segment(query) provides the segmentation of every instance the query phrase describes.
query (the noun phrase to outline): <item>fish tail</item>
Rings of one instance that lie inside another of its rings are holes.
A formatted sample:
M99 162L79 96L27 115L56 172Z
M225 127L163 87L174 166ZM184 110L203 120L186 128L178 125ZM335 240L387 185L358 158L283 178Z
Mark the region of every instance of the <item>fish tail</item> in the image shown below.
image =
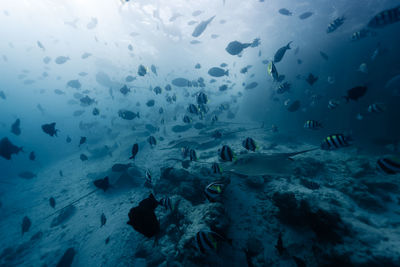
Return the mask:
M291 49L290 44L294 41L290 41L287 45L286 47L287 49Z
M226 70L225 75L228 76L229 76L229 70Z

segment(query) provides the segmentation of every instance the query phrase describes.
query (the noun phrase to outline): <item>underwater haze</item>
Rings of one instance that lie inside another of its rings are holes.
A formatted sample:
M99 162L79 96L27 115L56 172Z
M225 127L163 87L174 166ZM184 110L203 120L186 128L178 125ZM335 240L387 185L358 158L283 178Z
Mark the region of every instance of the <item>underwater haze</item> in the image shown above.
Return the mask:
M0 180L0 266L362 266L400 266L400 50L400 3L394 0L308 0L175 0L171 1L145 0L1 0L0 5Z

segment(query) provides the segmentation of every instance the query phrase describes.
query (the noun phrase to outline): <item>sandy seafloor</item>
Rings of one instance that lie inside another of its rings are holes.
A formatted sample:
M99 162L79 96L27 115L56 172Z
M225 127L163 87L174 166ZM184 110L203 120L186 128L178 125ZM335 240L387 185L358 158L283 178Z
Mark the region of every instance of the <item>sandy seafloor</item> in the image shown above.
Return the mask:
M160 150L179 135L168 130L165 136L161 131L153 135L166 138L153 148L145 141L148 133L138 129L126 135L121 134L113 140L106 140L96 147L119 145L112 152L112 156L105 153L96 159L82 147L79 153L40 170L37 177L29 180L18 178L9 179L16 185L5 185L1 195L0 252L0 266L55 266L68 248L73 247L76 253L71 266L247 266L244 248L249 252L251 263L255 266L296 266L293 256L300 258L309 266L400 266L400 218L399 175L387 176L375 171L376 159L374 155L362 155L355 146L331 152L318 150L296 156L291 164L295 167L287 173L257 177L242 177L232 174L223 174L231 180L224 193L222 203L209 203L203 195L204 186L218 178L209 175L211 164L192 163L189 169L183 171L179 162L164 160L168 158L180 158L180 149ZM147 167L151 169L156 199L169 195L176 209L173 214L162 207L157 207L156 214L161 224L161 233L158 240L148 239L136 232L127 223L129 210L149 195L152 189L144 186L144 171ZM263 129L245 133L239 133L206 150L196 150L200 161L214 162L217 158L217 150L224 144L229 144L238 155L244 149L240 143L248 136L254 137L260 147L258 151L269 153L298 151L316 146L281 138L282 133L272 133ZM211 224L224 228L233 245L223 242L217 255L201 255L191 247L191 239L200 229L208 229ZM77 203L58 224L54 222L59 214L43 219L53 212L48 200L51 196L55 198L57 209L95 189L91 181L106 176L110 177L113 187L107 192L98 191ZM111 173L111 166L116 163L128 163L131 146L137 140L141 140L139 153L132 168L123 173ZM21 222L25 215L32 220L30 231L21 236ZM275 247L280 232L285 250L281 256ZM106 225L100 227L100 217L103 212L107 217ZM83 162L78 158L80 153L89 155L89 160ZM198 132L192 129L181 136L192 136ZM303 199L308 203L308 210L299 204ZM62 169L63 177L58 174Z

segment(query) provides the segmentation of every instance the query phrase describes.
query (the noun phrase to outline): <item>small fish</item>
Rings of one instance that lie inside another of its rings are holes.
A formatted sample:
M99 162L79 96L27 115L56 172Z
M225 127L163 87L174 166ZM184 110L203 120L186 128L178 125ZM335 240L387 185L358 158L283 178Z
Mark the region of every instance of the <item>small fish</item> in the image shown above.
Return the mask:
M185 115L184 114L183 121L184 123L188 124L192 123L192 120L189 116Z
M159 205L163 206L166 210L171 210L171 212L173 208L172 207L172 203L169 197L165 197L159 200Z
M238 41L231 41L225 49L229 54L234 55L238 55L245 49L249 47L256 47L260 45L260 40L259 38L255 38L252 43L242 43Z
M321 149L324 150L333 150L341 148L350 146L352 143L352 139L350 136L346 136L343 134L333 134L331 135L330 135L325 138L324 139L321 145Z
M190 149L189 151L189 155L190 161L196 161L197 159L196 151L194 149Z
M193 104L189 104L188 108L187 109L187 110L189 113L198 115L200 111L198 110L200 109Z
M87 141L87 138L83 136L80 138L79 147Z
M86 96L80 99L81 104L86 106L93 105L91 104L95 103L95 99L91 98L87 95Z
M59 170L59 174L62 178L63 176L63 171L61 170Z
M361 30L354 32L351 37L351 41L358 41L367 37L371 35L373 35L373 34L370 30L366 29L361 29Z
M135 159L136 156L139 150L139 147L138 143L135 143L132 147L131 153L131 157L128 159Z
M326 33L328 33L328 34L333 32L337 30L344 22L345 21L345 17L341 16L343 17L339 17L334 20L329 24L327 28Z
M274 56L274 63L276 63L280 62L283 58L287 50L291 49L290 45L292 42L291 40L287 45L282 47L277 50Z
M22 235L26 232L28 232L32 224L30 219L26 216L23 217L25 218L23 218L21 227L22 229Z
M222 169L218 163L216 162L214 162L211 167L213 175L214 174L220 174L222 173Z
M304 20L312 16L313 14L313 12L305 12L300 15L299 16L300 19L303 20Z
M270 61L268 64L267 70L268 74L272 77L274 81L278 81L279 79L279 75L274 63L272 62L274 61Z
M360 98L365 95L367 91L367 87L365 86L357 86L352 88L348 90L347 91L347 95L342 97L346 99L347 103L348 102L351 100L356 101Z
M149 169L146 169L145 176L145 185L150 186L151 188L152 184L152 177L151 173Z
M277 93L280 94L282 94L286 92L289 92L291 88L291 84L287 82L283 82L285 83L279 85L277 89Z
M80 154L80 157L81 161L87 161L88 159L88 157L84 154Z
M400 20L400 6L396 6L396 7L389 9L384 10L379 13L376 15L369 21L368 26L370 28L382 28L388 25L399 22Z
M304 128L308 129L315 130L322 128L322 124L319 122L315 120L307 120L304 125Z
M320 55L324 60L328 61L329 60L329 56L325 53L321 51L320 50Z
M278 239L277 241L277 245L276 243L275 247L277 250L279 254L280 255L282 256L285 250L284 245L283 247L282 233L279 233Z
M208 99L207 95L203 92L201 92L198 94L196 99L198 104L201 105L206 104L208 103Z
M257 149L257 145L255 141L251 137L247 137L242 143L242 146L247 150L253 151L253 152Z
M400 173L400 158L392 156L388 157L383 157L377 160L377 163L378 169L382 171L386 174L390 175L394 175L398 173Z
M208 25L215 17L215 16L212 17L207 20L203 21L202 21L196 26L192 34L193 37L198 37L204 32Z
M27 179L31 179L37 177L37 175L29 171L26 171L18 173L18 176L21 178Z
M233 161L235 159L235 155L231 148L229 146L225 145L224 144L222 148L218 150L220 158L223 161Z
M223 192L226 184L220 181L215 181L217 182L213 182L206 186L205 190L205 194L207 198L210 202L214 202L218 200L221 196Z
M151 146L152 147L156 145L157 143L156 138L153 136L149 136L147 139L148 142Z
M120 92L125 96L131 91L125 84L121 89L120 87Z
M63 64L67 62L69 59L70 61L70 58L65 56L59 56L55 59L55 63L58 64Z
M53 136L57 136L57 132L60 130L56 129L55 128L56 123L54 121L53 123L45 124L44 123L41 127L44 133L45 133L53 137Z
M56 204L56 202L54 198L52 197L50 197L49 200L49 205L53 208L55 208Z
M33 151L31 151L29 155L29 159L32 161L34 161L36 158L35 152Z
M144 65L139 65L137 74L140 76L145 76L147 74L147 70L146 67L142 66Z
M199 231L195 236L194 240L197 250L203 254L214 253L217 251L218 247L218 241L223 240L222 236L212 231Z
M219 91L224 92L222 91L226 91L228 89L228 85L224 84L220 86L219 87Z
M201 67L200 63L198 63L195 65L195 69L200 69Z
M37 41L37 43L38 47L42 49L44 52L46 50L42 43L39 41Z
M19 136L21 134L20 123L20 119L16 119L16 120L11 126L11 132L16 135Z
M279 13L286 16L292 16L292 11L291 13L288 9L284 8L282 8L278 10Z
M93 54L86 52L81 55L81 59L85 59L91 56Z
M109 182L109 178L107 175L106 177L102 179L98 179L93 182L93 183L95 186L96 187L103 190L105 192L110 186Z
M72 139L68 136L67 135L66 141L67 143L71 143Z
M329 100L328 104L328 108L332 110L337 108L340 104L340 102L335 100Z
M215 77L229 76L229 70L225 70L221 68L217 67L213 67L209 69L208 72L209 75Z
M92 115L96 116L100 114L100 112L98 108L93 108L92 113Z
M156 94L157 95L162 93L162 91L161 87L157 86L154 88L155 95Z
M155 105L155 101L156 100L152 99L150 101L149 99L146 103L146 106L151 107L153 107Z
M105 215L106 214L102 213L100 218L101 226L102 227L105 225L107 220Z
M311 72L306 79L306 82L310 85L312 86L318 79L318 77L314 76Z
M386 106L382 103L373 103L368 106L367 111L370 113L381 113L385 111L386 110Z

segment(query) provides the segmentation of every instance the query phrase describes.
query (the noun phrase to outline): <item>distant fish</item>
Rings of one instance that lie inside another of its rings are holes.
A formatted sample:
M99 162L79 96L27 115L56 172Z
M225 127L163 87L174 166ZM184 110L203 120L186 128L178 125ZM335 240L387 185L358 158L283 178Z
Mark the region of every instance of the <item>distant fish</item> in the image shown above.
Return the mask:
M315 130L322 128L322 124L319 122L315 120L307 120L304 125L304 128L308 129Z
M195 69L200 69L201 67L202 66L198 63L195 65Z
M195 17L201 14L203 11L199 10L195 10L197 11L192 12L192 16L196 16Z
M118 111L118 113L119 117L120 117L125 120L133 120L135 118L140 118L139 112L135 113L128 110L122 109Z
M96 18L91 18L91 21L87 24L86 28L87 26L87 29L93 29L97 26L98 22L98 19Z
M157 144L157 140L156 139L154 136L149 136L147 139L148 142L151 146L152 147L156 145Z
M54 93L58 95L62 95L66 93L65 92L59 89L55 89L54 92Z
M299 16L300 19L303 20L304 20L312 16L313 14L313 12L305 12L300 15Z
M218 150L219 156L222 161L233 161L235 159L235 155L231 148L229 146L225 145L224 144L222 148Z
M0 98L4 100L6 100L6 96L4 92L5 91L0 91Z
M46 50L42 43L39 41L37 41L37 43L38 47L42 49L44 52Z
M321 51L320 50L320 55L323 59L328 61L329 60L329 56L325 53Z
M75 89L80 89L81 87L81 82L80 84L79 80L71 80L67 82L67 86Z
M389 9L384 10L379 13L372 18L368 23L368 27L373 28L382 28L388 25L399 22L400 20L400 6L396 6L396 7Z
M328 26L326 31L328 34L333 32L337 30L344 22L345 21L345 17L341 16L343 17L339 17L332 21Z
M78 72L78 75L83 77L87 75L89 73L84 72L80 72L79 74Z
M193 40L189 42L191 43L189 44L199 44L202 42L198 40Z
M372 103L374 104L370 104L367 109L367 112L372 114L373 113L382 113L386 110L386 106L382 103Z
M149 107L153 107L155 104L155 100L154 99L150 99L152 100L148 100L146 103L146 106Z
M31 179L37 177L37 175L29 171L26 171L18 173L18 176L21 178L27 179Z
M287 106L287 110L290 112L294 112L298 110L299 110L300 106L301 106L301 102L298 100L297 100L293 102Z
M100 110L97 108L93 108L92 113L92 115L96 116L100 114Z
M252 82L248 84L245 86L245 88L246 90L251 89L252 89L258 86L258 83L256 82Z
M93 104L94 102L95 104L95 99L91 98L87 95L86 96L80 99L80 103L83 105L87 105L88 106Z
M154 74L157 76L158 74L157 75L157 70L156 66L152 64L151 66L151 70L153 73Z
M71 143L72 139L68 136L67 135L66 141L67 143Z
M287 45L282 47L277 50L274 56L274 63L276 63L280 62L283 58L287 50L291 49L290 45L292 42L291 40Z
M344 147L350 146L352 143L352 139L350 136L346 136L342 134L332 134L323 139L323 141L321 145L321 149L326 150L333 150Z
M285 250L284 245L283 247L282 233L279 233L278 239L277 241L277 245L276 243L275 247L277 250L279 254L280 255L282 256Z
M287 82L283 82L285 83L279 85L276 91L278 94L282 94L286 92L289 92L291 88L291 84Z
M218 38L220 36L216 34L211 34L211 38L214 39Z
M279 13L286 16L292 16L292 11L291 13L288 9L284 8L282 8L278 10Z
M188 22L188 23L186 24L190 26L195 24L198 22L196 21L192 20Z
M45 124L44 123L41 127L44 133L45 133L53 137L53 136L57 136L57 132L60 130L55 129L55 127L56 123L54 121L53 123Z
M357 86L352 88L348 90L347 91L347 95L343 97L347 100L345 101L349 102L351 100L356 101L360 98L365 95L367 91L367 87L365 86Z
M306 79L306 82L310 85L312 86L318 79L318 77L314 76L311 72Z
M213 67L208 70L208 74L213 77L216 77L229 76L229 70L225 70L221 68L217 67Z
M215 17L214 15L213 17L212 17L207 20L200 22L195 28L192 34L193 37L198 37L204 32L208 25Z
M120 92L125 96L131 91L125 84L121 89L120 87Z
M87 139L87 137L83 136L80 138L79 146L78 146L79 148L82 144L86 143Z
M176 78L171 81L171 82L174 86L181 87L189 87L190 81L184 78Z
M378 168L386 174L390 175L394 175L400 173L400 158L393 156L389 156L391 157L383 157L377 160L377 164Z
M16 120L11 126L11 132L16 135L19 136L21 134L20 123L20 119L16 119Z
M268 74L272 77L274 81L278 81L279 79L279 75L277 70L273 61L271 61L268 63L267 70Z
M135 159L136 156L139 150L139 147L138 143L135 143L132 147L131 153L131 157L128 159Z
M162 91L161 87L157 86L152 90L155 92L156 96L157 95L162 93Z
M229 43L227 47L225 49L228 53L232 55L236 55L240 54L243 50L249 47L255 47L259 46L260 42L260 40L259 38L255 38L252 43L242 43L237 41L233 41Z
M26 216L25 215L22 221L21 228L22 232L22 236L25 232L28 232L32 224L30 219Z
M33 151L31 151L29 155L29 159L32 161L34 161L36 158L35 152Z
M134 77L130 75L128 75L125 79L126 82L131 82L137 79L135 78L137 77Z
M103 227L106 223L107 220L105 215L106 214L102 213L100 218L101 226L99 227Z
M81 57L83 59L85 59L91 56L93 54L86 52L82 54Z
M84 154L80 154L80 160L83 161L87 161L88 159L88 157Z
M107 175L106 177L102 179L98 179L93 182L93 183L95 186L96 187L103 190L104 192L108 190L110 187L109 181L109 177Z
M47 56L43 58L43 62L46 64L48 64L51 60L51 58Z
M68 267L72 266L73 260L76 253L75 249L71 247L66 250L61 258L58 262L56 266L57 267Z
M351 37L351 41L358 41L372 35L377 34L367 29L361 29L361 30L354 32Z
M53 208L55 208L56 202L54 198L52 197L50 197L49 200L49 205Z
M84 110L77 110L73 112L73 116L76 117L80 116L86 111Z
M67 62L69 59L70 61L70 58L65 56L59 56L55 59L55 63L58 64L63 64Z
M219 87L219 91L222 91L220 92L225 91L228 89L228 85L224 84L220 86Z
M139 76L145 76L147 74L147 70L146 67L142 66L144 65L139 65L137 73Z

